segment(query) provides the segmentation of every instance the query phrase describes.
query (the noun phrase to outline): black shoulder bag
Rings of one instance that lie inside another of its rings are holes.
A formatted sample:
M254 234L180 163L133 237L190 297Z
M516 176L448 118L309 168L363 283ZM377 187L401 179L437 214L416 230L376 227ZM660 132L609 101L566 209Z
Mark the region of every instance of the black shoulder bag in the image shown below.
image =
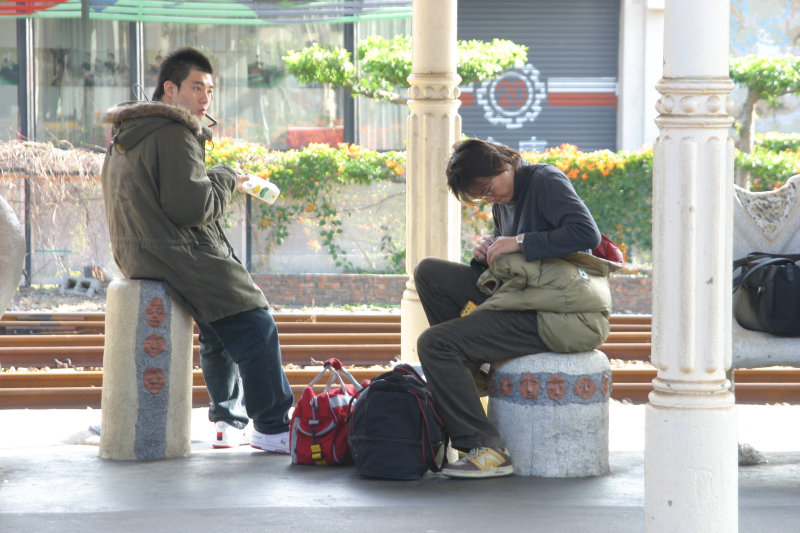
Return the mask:
M800 267L796 266L800 258L800 254L771 254L759 252L752 252L745 257L734 261L733 269L741 268L741 273L733 279L733 307L734 317L741 326L750 330L765 332L777 336L800 337Z

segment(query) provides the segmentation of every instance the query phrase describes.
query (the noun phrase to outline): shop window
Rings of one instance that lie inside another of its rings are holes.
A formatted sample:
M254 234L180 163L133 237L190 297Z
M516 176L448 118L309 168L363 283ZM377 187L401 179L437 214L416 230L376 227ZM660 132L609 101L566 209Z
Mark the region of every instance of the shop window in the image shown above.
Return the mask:
M146 71L145 90L147 97L152 97L160 60L171 51L184 46L192 46L204 52L209 58L215 71L215 91L210 113L218 122L215 135L242 139L251 142L260 142L274 149L295 148L301 133L322 126L333 126L334 137L324 137L334 142L340 141L343 118L343 91L327 91L321 87L303 86L285 72L282 58L288 50L297 49L312 41L343 46L343 24L290 24L278 26L222 26L163 23L144 23L144 34Z
M362 97L357 97L357 116L361 118L358 122L357 135L358 143L366 147L379 150L401 150L405 148L406 122L409 113L408 106ZM411 19L390 19L362 22L357 25L358 35L363 38L376 35L391 38L397 35L411 35ZM402 94L406 93L406 88L399 88Z
M124 22L39 19L35 21L34 35L35 43L34 47L37 90L37 99L35 103L36 131L37 140L46 141L63 140L77 146L105 146L108 141L108 128L99 122L102 112L119 102L130 99L131 85L128 44L129 24Z

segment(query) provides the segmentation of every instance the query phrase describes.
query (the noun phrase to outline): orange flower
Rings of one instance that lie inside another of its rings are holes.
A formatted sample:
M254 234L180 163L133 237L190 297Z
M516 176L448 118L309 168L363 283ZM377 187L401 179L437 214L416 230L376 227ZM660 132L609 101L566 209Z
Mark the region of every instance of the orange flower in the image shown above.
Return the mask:
M306 204L305 210L310 212L311 211L312 211L317 208L316 207L314 204L308 204L307 206Z
M395 168L398 164L398 162L394 160L388 159L385 163L388 168Z
M395 167L394 173L397 175L403 175L404 173L404 168L399 166L396 169Z

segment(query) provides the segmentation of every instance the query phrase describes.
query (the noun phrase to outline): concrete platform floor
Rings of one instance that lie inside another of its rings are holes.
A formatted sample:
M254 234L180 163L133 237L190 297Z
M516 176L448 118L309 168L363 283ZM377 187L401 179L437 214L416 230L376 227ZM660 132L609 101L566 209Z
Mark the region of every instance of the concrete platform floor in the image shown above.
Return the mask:
M0 410L0 533L141 532L190 533L339 531L346 532L488 532L523 531L558 533L644 532L643 458L644 442L644 406L612 402L610 420L611 475L579 479L546 479L514 476L489 480L456 481L429 472L420 481L403 482L371 480L358 477L353 467L292 466L288 457L263 453L248 447L216 451L209 448L213 429L203 408L193 411L193 454L188 458L151 462L114 462L97 457L97 438L86 429L100 420L99 410ZM739 406L739 441L751 443L767 457L767 464L739 468L739 532L800 532L800 406Z

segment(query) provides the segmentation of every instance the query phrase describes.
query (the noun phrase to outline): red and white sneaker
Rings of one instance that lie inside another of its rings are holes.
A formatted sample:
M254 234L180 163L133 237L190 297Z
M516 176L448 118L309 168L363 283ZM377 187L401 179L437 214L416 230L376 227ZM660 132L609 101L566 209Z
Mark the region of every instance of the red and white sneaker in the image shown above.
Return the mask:
M289 431L276 434L265 434L258 431L254 428L252 432L251 447L265 451L282 454L290 454L289 441Z
M217 421L215 424L215 438L212 444L212 448L233 448L241 445L245 445L249 443L244 429L239 429L229 423L222 421Z

